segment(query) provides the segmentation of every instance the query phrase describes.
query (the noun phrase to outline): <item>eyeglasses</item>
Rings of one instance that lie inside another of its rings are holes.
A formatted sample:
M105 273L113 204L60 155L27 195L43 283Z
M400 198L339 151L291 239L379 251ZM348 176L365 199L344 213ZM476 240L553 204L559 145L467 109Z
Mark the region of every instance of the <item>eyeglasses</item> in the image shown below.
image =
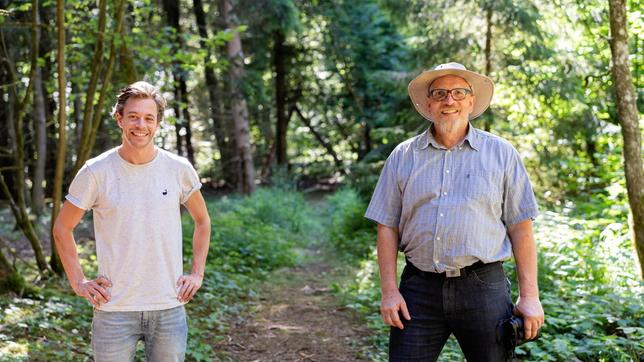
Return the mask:
M437 101L442 101L447 98L447 94L451 94L452 98L457 101L463 100L468 94L472 94L472 90L465 88L455 88L450 90L446 89L433 89L429 90L428 95L432 100Z

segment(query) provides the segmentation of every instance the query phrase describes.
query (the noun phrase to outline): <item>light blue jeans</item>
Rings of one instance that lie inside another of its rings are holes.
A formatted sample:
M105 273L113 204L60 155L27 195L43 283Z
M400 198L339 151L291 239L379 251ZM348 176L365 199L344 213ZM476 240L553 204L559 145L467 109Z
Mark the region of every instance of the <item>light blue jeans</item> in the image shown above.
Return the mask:
M154 311L132 312L110 312L95 310L92 325L92 345L95 361L100 362L110 362L133 361L136 350L136 346L139 340L144 341L146 360L152 362L163 361L171 362L184 361L187 341L187 325L185 309L182 305L171 309Z

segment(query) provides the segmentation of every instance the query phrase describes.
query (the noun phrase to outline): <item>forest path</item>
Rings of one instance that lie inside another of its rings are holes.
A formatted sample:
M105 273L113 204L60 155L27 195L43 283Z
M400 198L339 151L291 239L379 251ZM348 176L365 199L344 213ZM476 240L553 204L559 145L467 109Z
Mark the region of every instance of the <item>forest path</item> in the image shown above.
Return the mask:
M341 267L333 257L316 248L305 250L305 259L299 266L277 270L262 284L258 298L252 301L246 311L230 322L225 339L214 346L215 350L222 352L234 361L300 361L304 362L321 361L367 361L361 356L360 348L369 332L364 321L359 318L355 312L343 306L330 290L330 285L346 278L347 268Z

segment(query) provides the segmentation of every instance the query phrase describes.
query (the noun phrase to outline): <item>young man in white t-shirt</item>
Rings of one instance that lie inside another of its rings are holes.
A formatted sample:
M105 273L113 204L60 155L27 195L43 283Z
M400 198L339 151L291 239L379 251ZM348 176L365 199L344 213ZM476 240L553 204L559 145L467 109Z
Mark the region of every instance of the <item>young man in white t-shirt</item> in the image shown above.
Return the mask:
M187 342L187 327L184 304L190 301L202 284L210 236L210 221L197 173L187 160L154 146L154 137L162 119L166 101L155 87L145 82L136 82L121 91L112 113L122 131L122 144L86 162L71 183L66 200L54 225L55 242L71 286L76 294L88 300L94 307L92 330L92 347L96 361L131 361L134 357L137 341L144 340L146 358L151 361L183 361ZM95 234L99 276L95 279L86 279L80 264L73 231L87 210L92 210ZM183 274L180 205L185 206L194 222L192 270L187 276Z

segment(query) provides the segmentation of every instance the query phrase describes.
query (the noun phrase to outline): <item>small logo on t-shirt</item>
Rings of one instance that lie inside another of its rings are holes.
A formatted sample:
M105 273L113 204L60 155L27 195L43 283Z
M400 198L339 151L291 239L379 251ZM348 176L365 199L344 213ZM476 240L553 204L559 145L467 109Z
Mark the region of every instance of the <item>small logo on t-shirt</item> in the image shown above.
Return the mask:
M167 189L163 189L165 190L161 193L164 195L167 195L168 191L167 193Z

